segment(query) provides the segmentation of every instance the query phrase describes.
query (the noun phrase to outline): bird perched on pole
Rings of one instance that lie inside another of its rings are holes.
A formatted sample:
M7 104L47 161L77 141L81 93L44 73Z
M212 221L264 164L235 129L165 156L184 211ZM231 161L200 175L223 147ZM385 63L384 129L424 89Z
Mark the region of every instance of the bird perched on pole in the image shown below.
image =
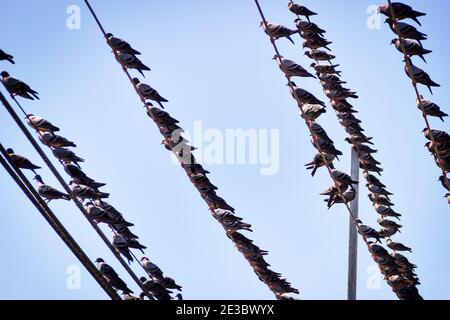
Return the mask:
M424 100L423 96L420 96L420 99L417 99L417 105L420 110L423 108L424 111L427 116L438 117L443 122L445 122L443 118L448 116L448 114L442 111L441 110L439 106L431 101L427 100Z
M396 49L400 52L403 53L403 49L404 48L406 52L406 54L410 56L410 57L418 55L426 64L427 62L424 56L424 55L432 53L432 51L430 50L424 49L421 45L416 42L406 39L393 39L390 44L395 44ZM403 44L403 48L402 47L402 42Z
M335 59L337 57L324 51L318 50L314 50L312 51L307 51L304 53L308 58L320 61L329 61L331 65L331 60Z
M317 78L301 66L293 61L285 58L283 57L279 58L276 54L273 58L278 64L281 70L286 70L288 76L291 77L308 77Z
M413 81L424 85L427 86L431 94L433 94L431 87L440 87L440 85L432 80L429 74L427 73L423 70L417 67L413 64L411 59L409 57L404 61L408 61L411 67L412 73L412 79L407 65L405 65L405 72L408 76Z
M36 130L43 132L57 132L61 130L45 119L41 117L32 114L28 114L26 118L28 123L30 127L34 128Z
M388 239L386 242L386 245L391 249L395 251L407 251L412 252L412 249L402 244L403 243L393 242L392 240Z
M61 199L69 201L70 200L70 196L62 192L61 192L54 188L45 184L44 183L41 177L42 176L36 175L33 179L37 181L37 190L40 196L41 196L46 199L47 203L53 200Z
M89 177L78 167L74 165L70 162L65 162L64 165L64 169L69 176L71 176L73 180L77 183L79 183L87 186L91 188L96 189L100 188L106 185L105 183L100 183Z
M151 69L142 63L135 55L121 52L116 53L116 59L124 68L129 69L135 69L145 78L143 71L150 71Z
M141 277L140 280L147 291L148 291L158 300L171 300L170 293L173 293L172 292L168 290L161 284L157 282L152 280L148 280L144 277ZM140 297L142 298L146 294L142 293L141 293Z
M120 226L125 227L129 227L135 224L128 222L124 219L122 215L119 215L111 211L107 211L100 207L95 205L90 201L85 204L86 211L91 218L98 222L109 224L115 226L116 228Z
M325 103L322 101L316 98L314 95L307 91L298 87L297 86L293 81L290 81L288 85L288 86L292 86L292 90L293 92L292 94L294 98L299 100L299 102L305 104L305 103L312 104L317 104L325 107Z
M262 20L260 24L260 25L263 29L266 34L273 37L274 39L278 39L284 37L285 37L293 44L295 44L291 37L290 36L294 34L298 33L298 30L292 30L284 26L278 24L267 22L267 27L266 29L266 25Z
M312 162L305 164L306 169L308 170L312 170L311 175L314 177L318 169L327 165L332 169L334 169L333 161L336 159L336 155L332 154L325 153L323 157L322 154L316 154ZM324 162L324 158L325 156L325 160Z
M100 199L107 198L109 197L109 193L101 192L98 191L85 185L76 183L73 179L69 182L69 186L75 196L82 199Z
M329 51L331 51L331 50L328 46L333 43L332 42L320 37L319 38L315 37L317 38L309 39L305 40L302 44L303 49L304 48L308 48L312 50L323 48Z
M402 22L398 22L394 23L394 22L391 18L387 18L385 21L386 24L387 22L392 31L396 34L401 38L405 38L409 39L416 40L419 42L420 46L422 46L422 42L421 41L427 40L427 35L419 31L414 27L406 23Z
M422 132L423 132L427 140L432 141L432 136L436 142L445 143L450 143L450 136L447 132L439 130L431 129L431 132L428 128L424 128Z
M332 65L319 65L314 62L314 63L311 64L311 67L315 69L317 73L326 74L335 74L339 76L340 76L341 72L342 71L337 71L336 69L339 65L340 64Z
M9 147L6 151L8 157L15 166L20 169L25 169L33 171L33 172L36 176L37 174L35 170L40 169L41 169L41 167L34 165L31 161L24 157L20 155L14 153L14 150L10 148Z
M288 5L289 10L293 13L297 15L304 16L310 23L310 16L313 16L318 14L314 12L305 7L292 2L291 1Z
M164 107L161 102L168 102L168 100L164 98L153 88L149 85L142 83L140 83L139 79L135 78L132 79L139 93L143 98L155 101L164 109Z
M309 121L313 121L320 117L322 114L326 113L326 108L320 105L314 104L302 104L301 108L303 112L300 112L301 117L304 118Z
M141 54L138 50L133 49L129 43L119 38L115 37L114 37L112 33L107 33L105 36L106 40L107 38L107 43L115 52L119 52L132 55L139 55Z
M317 24L310 22L304 21L299 18L295 19L295 22L298 30L305 33L316 34L317 34L323 37L326 32L326 30L324 30L317 26Z
M112 267L105 263L105 262L102 258L98 258L94 261L97 263L98 269L110 285L117 290L121 290L123 294L130 294L134 292L128 288L126 284L118 275Z
M134 260L130 252L127 241L125 238L118 234L113 233L112 245L113 245L115 249L118 253L123 255L128 261L129 265Z
M10 62L11 64L15 64L14 59L13 61L14 57L12 55L8 54L2 50L0 48L0 61L1 61L5 60Z
M76 147L75 143L61 136L54 134L50 132L40 132L39 139L42 143L50 147L56 148L69 147Z
M149 260L150 259L146 257L142 257L140 261L142 262L143 266L146 271L153 279L161 282L164 280L164 276L162 270L155 264Z
M420 11L415 11L411 6L398 2L394 2L392 3L392 7L388 4L380 5L378 11L382 14L392 19L394 18L392 15L392 10L394 11L395 17L397 20L401 20L409 18L410 19L414 20L417 24L421 26L421 24L418 18L426 15L426 13L418 12Z
M84 162L85 160L79 157L73 152L71 150L64 148L54 148L52 151L53 155L60 160L66 162L71 162L73 163L80 168L78 162Z
M2 81L9 93L13 96L18 96L22 97L26 99L32 100L36 99L39 100L39 97L37 96L38 92L37 92L30 87L30 86L23 82L10 76L8 72L4 71L0 73L2 77Z

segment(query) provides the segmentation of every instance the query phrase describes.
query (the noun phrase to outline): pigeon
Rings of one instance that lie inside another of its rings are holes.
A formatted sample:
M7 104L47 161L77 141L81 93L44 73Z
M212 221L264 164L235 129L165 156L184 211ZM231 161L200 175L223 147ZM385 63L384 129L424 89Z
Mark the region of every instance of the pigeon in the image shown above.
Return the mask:
M312 62L311 67L315 69L317 73L324 74L335 74L340 75L341 73L341 71L336 71L338 70L334 69L340 65L319 65L315 63L313 63Z
M182 287L177 284L176 283L174 279L169 277L165 277L163 282L161 284L167 289L174 289L180 291L182 291Z
M344 155L343 154L340 150L336 149L333 143L330 143L323 140L319 138L320 139L312 139L312 144L316 149L322 153L331 154L335 156L339 160L338 156Z
M347 142L354 145L358 144L365 143L372 145L375 145L370 141L374 138L369 137L368 139L366 136L366 138L354 135L350 136L352 137L348 137L344 140Z
M428 128L424 128L422 132L423 132L426 138L430 141L434 140L431 138L433 137L436 142L445 143L450 143L450 136L447 132L438 130L431 129L431 132Z
M134 260L129 249L127 241L125 238L118 234L113 234L112 244L115 249L118 253L123 255L128 261L128 263L132 262Z
M349 98L358 99L358 94L357 96L356 92L349 91L329 90L324 90L325 95L331 100L340 101L344 100Z
M322 38L316 38L312 39L308 39L303 42L302 47L304 48L308 48L312 50L323 48L328 49L326 50L331 51L331 50L328 46L333 43L332 42Z
M406 257L399 253L392 253L392 255L395 259L395 262L400 266L405 267L411 269L416 269L417 267L416 265L411 263Z
M141 277L140 280L147 291L148 291L158 300L171 300L170 294L171 292L164 288L164 286L158 282L152 280L148 280L144 277ZM143 292L140 296L145 295Z
M386 188L386 185L385 185L377 178L371 174L367 172L362 173L369 184L377 186L382 188Z
M164 276L162 270L155 264L150 261L147 257L143 257L140 261L141 261L143 266L145 270L153 279L154 280L162 282L164 281Z
M414 9L410 6L399 2L393 2L392 4L392 8L387 4L379 6L379 12L392 19L395 18L398 20L401 20L409 18L413 20L419 25L421 26L421 24L419 20L418 21L418 17L424 16L427 14L413 10ZM394 12L395 17L392 17L392 9Z
M326 198L324 201L329 203L327 205L329 210L334 204L339 204L348 203L352 201L356 198L356 192L350 189L350 190L345 191L341 196L338 190L338 194L333 195L327 200Z
M71 162L75 164L79 167L78 162L84 162L85 160L77 156L75 153L68 149L64 148L54 148L52 151L53 155L60 160L66 162Z
M333 161L335 160L336 156L333 154L324 154L324 156L321 155L323 154L316 154L313 161L305 165L306 169L308 170L312 170L311 174L314 178L316 172L319 168L327 165L332 169L334 169ZM325 156L326 164L323 159Z
M381 218L377 220L377 223L381 226L388 229L393 229L398 230L403 227L402 226L393 221L387 219Z
M358 151L360 153L367 153L369 154L376 153L379 151L374 149L364 144L356 144L358 145L354 145L353 149L356 151Z
M396 234L400 230L393 228L384 228L380 230L379 229L378 233L380 236L380 238L384 238L383 239L391 237Z
M45 119L41 118L43 117L36 116L32 114L28 114L26 119L29 126L35 129L36 130L43 132L57 132L61 130Z
M38 93L25 83L19 80L12 77L5 71L4 71L0 73L1 77L2 75L2 80L5 86L8 91L12 96L16 96L17 95L26 99L32 100L36 99L39 100Z
M388 23L392 31L397 34L400 38L405 38L413 40L417 40L421 46L423 46L422 45L421 41L426 40L427 40L427 35L419 31L414 27L406 23L402 22L396 22L396 28L392 19L388 18L387 18L385 22Z
M105 36L106 40L107 38L107 43L114 51L133 55L139 55L141 54L138 50L133 49L129 43L119 38L115 37L111 33L107 33Z
M79 183L87 186L91 188L96 189L100 188L106 185L105 183L100 183L90 178L78 167L74 165L69 162L65 162L64 165L64 169L68 175L72 177L76 183Z
M358 181L354 181L349 175L345 173L335 169L334 169L332 170L331 171L331 175L333 179L334 180L339 183L342 184L346 184L350 185L350 186L359 184L359 182Z
M284 37L286 37L293 44L295 44L291 37L290 36L299 32L296 30L292 30L288 28L278 24L267 22L267 27L266 29L266 25L262 20L259 27L263 27L264 32L268 35L273 37L274 39L278 39Z
M424 111L427 116L431 116L440 118L441 122L445 122L443 118L448 116L448 114L442 111L441 110L439 106L431 101L423 99L423 96L420 96L420 101L418 98L417 101L417 105L419 109Z
M61 136L53 134L54 133L48 132L40 132L39 138L42 143L48 146L53 148L72 147L76 147L76 144Z
M293 13L297 15L306 17L307 20L310 21L310 18L308 17L313 16L318 14L310 10L304 6L299 5L292 2L291 1L288 5L289 10Z
M401 45L401 42L403 42L403 46L405 50L407 55L411 57L416 55L420 57L426 64L427 62L424 56L424 55L432 53L432 51L430 50L424 49L422 46L415 42L407 39L404 39L400 41L399 39L393 39L390 44L395 44L396 49L400 52L404 54L403 49Z
M446 181L450 181L450 179L449 178L444 176L445 175L443 175L439 177L439 181L442 183L443 187L449 191L450 191L449 187L446 182Z
M288 85L290 85L292 89L292 94L295 99L299 102L303 104L307 103L308 104L317 104L325 107L325 103L322 101L316 98L314 95L307 91L298 87L297 87L295 83L291 81Z
M108 211L101 207L96 205L89 200L85 205L86 210L89 216L98 222L109 224L114 226L116 231L117 231L121 234L123 233L116 229L120 226L125 227L129 227L134 225L126 221L121 214L116 212ZM128 238L125 234L124 236Z
M133 78L133 82L135 85L139 93L143 98L155 101L164 109L164 107L161 102L168 102L168 100L164 98L154 89L150 86L146 84L142 83L140 83L139 79L135 78Z
M159 125L178 124L179 122L178 120L171 117L170 114L165 111L155 107L149 106L147 106L147 112L151 118L155 120Z
M37 190L40 196L46 199L47 201L45 202L49 202L52 200L56 200L61 199L69 201L70 200L70 196L64 193L59 191L52 187L44 184L43 180L42 180L41 176L37 175L33 179L37 181Z
M313 50L311 51L307 51L303 54L305 55L311 59L313 59L319 61L330 61L335 59L337 57L324 51L318 50Z
M272 59L276 60L280 68L283 72L287 72L288 77L309 77L316 78L315 76L308 72L308 71L298 64L291 60L281 57L281 60L276 54Z
M445 156L450 155L450 143L448 143L436 142L436 144L430 141L431 142L427 142L425 145L431 153L431 154L436 155L438 152L440 156Z
M303 104L301 107L302 112L300 114L302 118L309 121L313 121L320 117L322 114L326 113L326 108L320 105L316 104Z
M323 36L326 31L317 26L317 24L311 22L307 22L302 20L299 18L298 17L295 21L297 27L299 31L307 33L316 34Z
M413 64L410 58L407 58L411 67L412 72L413 76L412 79L408 68L406 64L405 67L405 72L413 81L424 85L427 86L431 94L433 94L431 87L440 87L440 85L435 82L431 79L430 75L428 74L423 70L413 65Z
M369 194L368 197L371 202L375 205L376 204L387 206L390 207L395 205L387 198L385 196L373 194Z
M14 57L11 55L6 53L2 50L0 48L0 61L1 61L5 60L10 62L11 64L15 64L14 59L13 61Z
M412 249L402 244L403 243L393 242L392 240L388 239L386 242L386 245L391 249L395 251L407 251L412 252Z
M100 199L107 198L109 197L109 193L100 192L94 189L82 184L78 184L74 181L72 179L69 183L69 186L72 191L73 194L79 198L84 199Z
M143 300L139 297L135 296L131 294L124 294L123 296L123 300L128 301L140 301Z
M311 122L310 128L314 137L317 139L320 139L326 142L333 143L333 140L331 140L324 129L318 123L314 122L312 124Z
M236 231L241 230L246 230L252 232L251 225L247 223L242 222L243 219L234 215L231 211L220 209L216 209L212 211L212 213L213 217L219 221L223 226L226 230Z
M390 200L389 196L394 194L389 192L384 188L377 185L371 184L369 183L365 185L369 190L371 192L379 195L383 195L387 197Z
M20 155L14 153L14 150L10 148L9 147L6 151L8 157L14 165L15 166L20 169L25 169L33 171L34 174L37 175L35 170L40 169L41 169L41 167L34 165L31 161L24 157Z
M327 83L331 83L346 84L346 82L341 80L337 75L331 74L319 74L318 76L320 80Z
M368 238L372 238L381 243L381 237L379 233L374 229L368 226L363 224L361 220L357 219L356 222L358 225L358 232L363 236Z
M111 286L117 290L121 290L124 294L130 294L134 292L128 288L126 284L118 275L112 267L105 263L105 261L101 258L97 258L95 261L97 264L99 270L104 277Z
M401 217L401 214L397 213L391 208L387 206L376 203L375 206L375 210L376 210L378 214L382 215L384 217L394 217L400 220L399 217Z
M135 69L145 78L143 71L150 71L151 69L142 63L135 55L126 53L119 52L116 56L116 59L124 68Z

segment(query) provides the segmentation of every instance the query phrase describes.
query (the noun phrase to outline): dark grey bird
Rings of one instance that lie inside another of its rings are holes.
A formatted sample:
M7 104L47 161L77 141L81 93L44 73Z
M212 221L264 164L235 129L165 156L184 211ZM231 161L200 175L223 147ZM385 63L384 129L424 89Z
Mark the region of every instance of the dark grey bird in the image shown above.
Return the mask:
M400 214L396 212L391 208L387 206L376 203L375 205L375 209L377 212L379 214L384 217L393 217L398 219L399 220L400 220L401 214Z
M266 34L273 37L274 39L278 39L284 37L288 39L293 44L295 44L291 37L294 34L299 32L296 30L292 30L284 26L278 24L267 22L267 27L266 29L266 25L262 20L259 26L263 28L263 29Z
M356 146L355 144L353 148L357 151L361 153L367 153L369 154L376 153L379 151L374 149L364 144L357 144Z
M138 50L133 49L129 43L119 38L115 37L111 33L107 33L105 36L106 39L108 44L114 51L133 55L139 55L141 54Z
M85 160L77 156L75 153L68 149L64 148L54 148L52 151L53 155L60 160L66 162L71 162L78 166L79 168L78 162L84 162Z
M379 233L374 229L366 225L364 225L362 221L358 219L357 218L356 222L358 225L359 226L358 231L361 235L366 237L369 238L375 239L376 241L381 243L381 237Z
M316 154L312 162L309 163L305 165L306 169L308 170L312 170L311 175L314 177L318 169L327 165L332 169L334 169L333 161L337 158L334 154L324 154L323 158L322 154ZM324 160L324 156L325 158L325 162Z
M335 147L333 143L330 143L321 139L312 139L311 142L314 147L319 151L324 153L329 154L335 155L338 160L339 160L339 156L343 155L343 153Z
M312 39L308 39L303 42L302 47L305 48L310 48L308 49L314 50L322 48L329 50L327 51L331 51L331 50L328 46L333 43L332 42L322 38L316 38Z
M299 18L298 17L295 21L297 28L299 31L307 33L316 34L323 36L326 32L326 30L321 29L317 24L310 22L304 21Z
M433 129L431 129L431 132L428 128L424 128L422 132L423 132L425 137L430 141L432 141L432 135L436 142L445 143L450 143L450 136L447 132Z
M356 92L344 90L331 90L327 89L325 90L324 91L325 95L331 100L341 101L344 100L351 98L354 99L358 99L358 96Z
M377 223L381 226L385 228L391 229L395 229L398 230L402 228L402 226L393 221L387 219L381 218L377 220Z
M396 18L398 20L402 20L408 18L414 20L417 24L421 26L421 24L418 18L426 15L426 13L419 12L414 10L411 6L398 2L392 2L392 8L388 4L380 5L379 8L379 12L392 19ZM392 15L392 9L394 12L394 18Z
M41 169L41 167L34 165L31 161L24 157L20 155L14 153L14 150L10 148L9 147L6 151L8 157L15 166L20 169L25 169L33 171L37 176L37 174L35 170L40 169Z
M436 155L438 152L440 156L445 156L450 155L450 143L446 143L438 142L434 143L430 141L425 144L425 147L429 150L431 154Z
M28 123L30 127L34 128L36 130L43 132L56 132L60 131L60 129L52 124L52 123L41 117L32 114L28 114L26 118Z
M82 184L94 189L97 189L102 187L106 185L105 183L96 182L95 180L87 176L78 166L74 165L70 162L65 162L64 165L64 169L68 175L72 177L76 183Z
M133 226L133 223L127 222L120 213L112 211L107 211L101 207L96 205L89 200L85 205L86 210L90 217L100 223L104 223L116 226L115 230L122 234L117 228L118 226L127 227ZM123 234L124 237L128 238L127 234Z
M419 56L426 64L427 62L424 56L427 54L429 54L433 52L430 50L425 49L419 44L417 42L406 39L402 40L407 55L411 56ZM396 49L400 52L403 53L403 49L401 45L401 41L398 39L393 39L390 44L395 44Z
M440 85L432 80L429 74L427 73L423 70L415 66L410 58L407 58L411 67L411 68L413 76L412 79L410 73L408 70L407 65L405 65L405 72L413 81L424 85L427 86L431 94L433 94L431 87L440 87Z
M412 269L416 269L417 267L416 265L411 263L406 257L399 253L392 253L392 255L395 259L395 260L398 265Z
M0 48L0 61L1 61L5 60L10 62L11 64L15 64L14 59L13 61L14 57L12 55L8 54L2 50Z
M145 270L153 279L157 281L162 282L164 281L164 276L162 270L155 264L148 259L150 258L144 257L139 261L141 261L143 266Z
M75 196L82 199L100 199L107 198L109 197L109 193L101 192L82 184L79 184L72 180L69 182L69 186Z
M390 206L394 206L394 204L386 197L381 195L373 194L369 194L368 197L369 199L374 205L377 204L392 207Z
M105 263L105 261L101 258L97 258L95 262L96 262L99 270L105 278L110 285L117 290L121 290L124 294L130 294L134 292L128 288L126 284L118 275L112 267Z
M99 207L105 211L112 217L118 221L117 223L113 223L116 227L116 225L129 226L133 226L133 224L128 222L124 220L122 213L121 213L114 207L105 201L101 199L96 199L95 201L94 199L94 204ZM127 238L139 238L136 236L131 236L126 235ZM116 231L117 231L122 234L123 233L116 229Z
M300 113L301 117L309 121L313 121L320 117L322 114L326 113L326 108L320 105L316 104L302 104L301 108L303 112Z
M378 231L378 232L381 238L387 238L391 237L397 233L397 232L401 232L397 229L393 228L384 228Z
M212 213L213 217L219 221L224 227L226 230L237 231L242 230L246 230L252 232L251 225L247 223L242 222L242 218L238 217L231 212L227 210L220 209L216 209L212 211Z
M293 13L297 15L306 17L307 20L310 21L310 16L313 16L318 14L314 12L303 6L290 2L288 5L289 10Z
M10 76L8 72L4 71L0 73L1 77L2 75L2 80L6 88L11 95L16 96L16 95L22 97L26 99L32 100L36 99L39 100L38 93L30 87L30 86L23 82Z
M337 75L331 74L319 74L318 76L320 80L327 83L340 84L346 84L346 82L340 79Z
M334 169L332 170L331 171L331 175L333 178L333 179L339 183L347 184L350 186L359 184L359 182L354 180L347 174L341 171Z
M276 54L273 58L278 63L279 67L283 72L287 72L288 77L308 77L317 78L301 66L293 61L285 58L283 57L279 58Z
M383 195L390 199L389 196L393 195L393 194L389 192L384 188L377 185L367 183L366 186L369 190L370 191L376 194Z
M348 203L352 201L356 198L356 193L354 190L348 189L348 190L342 193L342 197L339 193L334 195L331 195L328 200L326 199L323 201L328 202L327 206L329 210L334 204L339 204Z
M338 64L334 65L322 65L316 64L315 62L311 64L311 67L315 69L317 73L324 74L335 74L340 75L341 73L341 71L337 71L336 69L339 65Z
M444 188L449 191L450 191L450 190L446 183L446 179L448 181L450 181L450 179L448 177L444 177L444 175L443 175L439 177L439 180Z
M112 245L118 253L123 255L128 261L128 263L132 262L134 260L129 249L127 240L125 238L118 234L113 233Z
M76 147L75 143L61 136L54 134L50 132L40 132L39 138L42 143L50 147L56 148L69 147Z
M374 145L374 143L370 141L374 138L370 137L363 137L355 135L350 136L352 137L348 137L344 140L347 142L354 145L357 144L366 143L372 145Z
M412 249L408 247L401 243L395 242L391 241L393 240L388 239L386 242L386 245L391 249L395 251L407 251L412 252Z
M49 202L52 200L56 200L61 199L69 201L70 200L70 196L62 192L61 192L54 188L45 184L44 183L41 177L42 176L36 175L34 179L35 180L37 181L37 190L40 196L44 198Z
M371 174L367 172L362 173L369 184L377 186L382 188L386 188L386 184L385 186L378 178Z
M313 59L319 61L328 61L331 63L330 61L335 59L337 57L324 51L318 50L314 50L312 51L307 51L303 54L305 55L311 59Z
M135 69L145 78L143 71L150 71L151 69L142 63L135 55L126 53L119 52L116 56L116 60L125 68L130 69Z
M322 101L316 98L314 95L307 91L298 87L297 87L295 83L291 81L288 85L292 86L293 93L293 97L303 104L307 103L308 104L317 104L325 107L325 103Z
M161 283L152 280L148 280L144 277L141 277L140 280L147 291L149 291L156 299L160 301L163 300L171 300L170 293L172 293L173 292L167 290ZM141 298L143 294L145 295L143 292L141 295Z
M320 139L326 142L333 143L333 140L331 140L322 126L315 122L313 122L312 124L311 122L310 128L314 137L317 139Z
M424 110L426 115L429 116L436 117L440 118L443 123L444 121L444 117L448 117L448 114L442 111L439 106L431 101L423 99L423 96L420 96L421 100L417 99L417 105L420 110Z
M153 88L149 85L142 83L140 83L139 79L135 78L133 78L133 82L135 85L139 93L143 98L155 101L162 107L160 108L164 108L164 107L161 102L168 102L168 100L164 98Z
M396 24L396 28L394 27L394 23L392 19L388 18L387 18L385 22L388 23L392 31L396 34L401 38L405 38L415 40L417 40L422 47L422 42L420 41L427 40L427 35L419 31L414 27L406 23L402 22L397 22Z
M182 291L182 286L181 286L177 284L176 283L174 279L169 277L165 277L163 282L161 284L167 289L174 289L180 291Z

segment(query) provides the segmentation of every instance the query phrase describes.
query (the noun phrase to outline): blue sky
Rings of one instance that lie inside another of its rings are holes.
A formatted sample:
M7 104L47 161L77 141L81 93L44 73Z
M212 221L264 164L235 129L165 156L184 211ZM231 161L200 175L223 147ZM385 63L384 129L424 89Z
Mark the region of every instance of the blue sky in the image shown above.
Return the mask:
M280 169L277 175L262 176L258 165L207 165L212 182L220 188L220 195L236 208L236 213L253 225L255 243L269 251L268 262L299 288L301 299L346 299L348 213L341 207L328 211L319 194L332 183L323 170L313 179L303 167L314 155L305 126L291 97L282 74L272 59L274 53L267 38L259 27L260 18L253 1L232 0L200 1L118 1L92 0L93 5L108 31L127 40L142 53L141 59L153 69L145 80L171 101L166 108L187 130L193 130L195 121L201 121L205 129L280 129ZM137 226L132 229L149 248L146 253L169 275L182 285L186 299L273 299L272 294L258 279L215 221L181 169L172 163L169 153L160 146L161 136L145 114L136 96L110 52L82 1L16 1L3 2L0 17L2 22L0 47L15 56L17 65L1 63L1 67L40 92L41 101L22 103L29 112L43 116L62 128L61 134L77 142L76 153L87 160L83 167L88 175L108 184L104 190L112 194L110 202ZM426 299L448 299L448 229L450 219L442 188L438 182L439 172L425 148L425 140L421 134L424 123L416 107L414 93L402 69L401 55L389 44L394 35L384 24L381 30L369 30L366 25L368 5L379 4L372 1L309 1L302 2L320 15L312 19L326 30L344 77L361 98L355 104L368 135L373 136L385 173L382 178L394 194L395 209L402 214L402 232L396 239L412 247L415 253L407 256L419 266L418 273L422 281L421 292ZM82 271L80 290L68 290L66 267L79 263L1 169L0 184L2 204L2 260L0 274L0 299L107 299L104 293L86 271ZM431 36L424 46L434 51L428 58L428 65L415 59L417 65L426 69L443 88L435 90L433 100L448 112L449 91L445 80L449 70L447 33L450 23L446 15L450 7L448 1L407 1L413 6L428 13L421 30ZM101 256L113 266L133 289L137 289L74 206L66 202L52 202L51 206L93 260ZM394 295L382 280L379 289L369 288L371 260L366 248L360 243L358 293L360 299L395 299ZM39 164L43 164L4 110L0 110L0 141ZM345 134L330 107L320 121L345 155L336 166L349 172L349 146L344 142ZM287 9L287 1L261 1L267 19L293 28L294 17ZM307 67L311 63L304 55L297 36L295 46L284 40L278 41L281 53ZM66 29L67 7L72 4L81 6L81 30ZM362 190L361 215L366 223L373 225L378 217L366 198L367 191ZM317 81L309 78L298 83L321 99L326 100ZM40 173L48 184L59 187L47 169ZM449 130L449 125L433 118L432 126ZM133 265L139 276L142 270Z

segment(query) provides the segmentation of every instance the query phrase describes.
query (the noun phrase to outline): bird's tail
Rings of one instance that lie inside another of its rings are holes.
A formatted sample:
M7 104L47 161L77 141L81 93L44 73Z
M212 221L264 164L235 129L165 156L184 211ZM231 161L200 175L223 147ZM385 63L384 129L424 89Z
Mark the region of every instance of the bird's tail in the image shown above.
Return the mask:
M62 199L69 201L71 200L71 197L68 195L64 194L62 197Z
M8 55L6 59L12 64L16 64L15 63L13 59L13 56L9 55Z
M287 38L294 46L295 44L295 43L291 37L289 36L287 36Z

